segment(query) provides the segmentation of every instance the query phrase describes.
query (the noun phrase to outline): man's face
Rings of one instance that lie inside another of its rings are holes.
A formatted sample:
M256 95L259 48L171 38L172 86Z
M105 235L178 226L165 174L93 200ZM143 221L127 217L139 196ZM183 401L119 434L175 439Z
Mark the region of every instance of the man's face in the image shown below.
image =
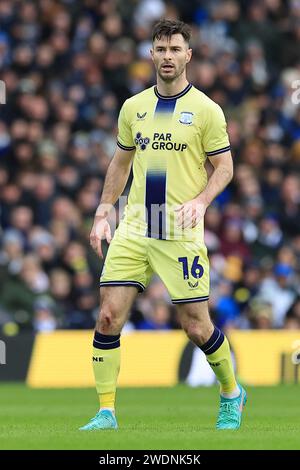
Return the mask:
M171 82L178 78L184 71L188 62L190 61L192 54L192 50L188 48L188 45L181 34L175 34L170 37L161 37L159 40L155 39L151 53L152 58L159 76L164 81Z

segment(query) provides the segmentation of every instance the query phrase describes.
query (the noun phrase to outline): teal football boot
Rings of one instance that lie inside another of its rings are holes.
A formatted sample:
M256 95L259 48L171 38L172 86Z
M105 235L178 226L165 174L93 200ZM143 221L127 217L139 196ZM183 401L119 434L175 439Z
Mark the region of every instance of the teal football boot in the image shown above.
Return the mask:
M247 396L246 392L242 386L238 385L240 389L240 395L236 398L231 399L220 396L220 404L219 413L216 425L216 429L238 429L241 424L242 412L247 400Z
M101 410L85 425L79 428L80 431L91 431L98 430L117 429L118 425L115 417L113 413L109 410Z

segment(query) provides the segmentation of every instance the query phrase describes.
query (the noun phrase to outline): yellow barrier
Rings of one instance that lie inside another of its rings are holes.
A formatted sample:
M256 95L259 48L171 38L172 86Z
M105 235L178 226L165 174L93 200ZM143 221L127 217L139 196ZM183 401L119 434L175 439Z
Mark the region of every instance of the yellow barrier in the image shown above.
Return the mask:
M27 378L28 385L35 387L85 387L94 386L94 380L92 366L92 345L93 333L84 331L58 331L51 334L37 334ZM180 331L176 332L136 332L122 335L121 342L121 369L118 382L119 386L171 386L177 383L177 370L182 350L187 341L185 335Z
M33 387L87 387L94 386L94 382L91 359L93 331L57 331L50 334L37 334L27 377L27 384ZM188 341L183 331L173 331L171 332L134 332L122 335L121 342L121 370L118 382L119 386L172 386L178 382L178 376L179 364ZM232 330L228 336L235 355L239 379L246 383L254 385L271 385L279 383L281 379L281 353L293 353L295 341L300 339L300 332L294 331L236 331Z
M236 331L232 330L229 336L230 342L236 357L238 374L241 380L250 385L273 385L278 384L281 380L281 353L287 353L292 354L295 348L293 346L296 341L300 339L300 331L282 330Z

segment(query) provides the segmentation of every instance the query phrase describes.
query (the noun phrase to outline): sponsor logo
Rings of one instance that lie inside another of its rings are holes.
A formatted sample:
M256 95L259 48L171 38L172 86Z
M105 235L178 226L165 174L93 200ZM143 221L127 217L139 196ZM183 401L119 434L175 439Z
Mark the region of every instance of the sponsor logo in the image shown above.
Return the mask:
M151 140L147 137L142 138L142 133L140 132L139 131L136 135L135 140L135 144L140 147L141 150L145 150L150 141Z
M156 132L153 134L153 138L152 149L157 150L168 150L183 151L187 148L187 144L183 143L176 142L172 142L172 134L170 133L160 133Z
M147 114L147 112L145 112L142 114L141 115L138 111L137 113L137 119L140 120L144 120Z
M180 115L179 122L186 125L191 125L193 122L193 113L191 112L181 112Z
M220 366L220 362L214 363L209 362L210 366L215 367Z

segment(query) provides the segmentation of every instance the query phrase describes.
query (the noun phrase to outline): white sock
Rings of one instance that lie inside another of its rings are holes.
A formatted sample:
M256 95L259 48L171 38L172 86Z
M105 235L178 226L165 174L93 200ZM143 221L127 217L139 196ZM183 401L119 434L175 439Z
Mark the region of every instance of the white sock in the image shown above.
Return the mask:
M99 411L107 410L113 413L114 415L115 413L115 412L114 408L102 407L100 407Z
M233 399L239 397L241 392L239 387L237 386L233 391L229 393L221 392L221 396L228 399Z

